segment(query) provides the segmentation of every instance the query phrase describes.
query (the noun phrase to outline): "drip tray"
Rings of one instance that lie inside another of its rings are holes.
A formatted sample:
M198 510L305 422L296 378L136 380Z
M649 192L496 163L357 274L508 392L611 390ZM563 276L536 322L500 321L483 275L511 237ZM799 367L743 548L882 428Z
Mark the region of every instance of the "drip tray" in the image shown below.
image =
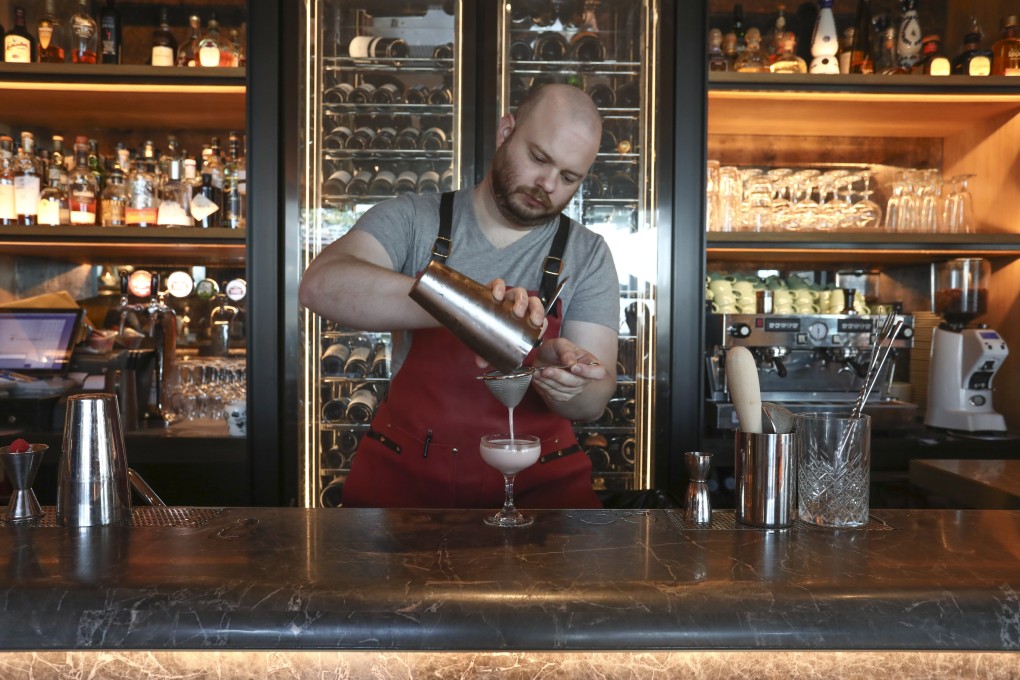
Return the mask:
M735 521L735 510L719 510L713 511L711 521L709 525L690 523L685 520L681 511L666 510L667 514L672 523L680 530L698 530L702 531L725 530L767 531L766 529L744 525ZM870 515L869 520L864 526L852 528L838 528L822 527L797 519L789 530L842 531L890 531L894 529L886 523Z
M133 507L131 519L114 523L108 526L151 527L176 527L197 528L203 526L223 512L225 508L185 507ZM55 506L43 507L44 515L31 520L12 522L5 518L0 519L0 526L53 527L60 527L57 521Z

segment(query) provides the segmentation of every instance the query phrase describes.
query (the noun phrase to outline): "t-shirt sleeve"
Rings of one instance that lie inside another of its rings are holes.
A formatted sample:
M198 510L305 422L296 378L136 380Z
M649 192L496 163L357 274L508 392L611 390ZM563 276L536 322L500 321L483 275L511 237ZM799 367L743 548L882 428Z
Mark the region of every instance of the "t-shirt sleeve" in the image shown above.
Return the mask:
M413 242L415 226L418 221L417 208L416 204L408 198L402 196L381 202L371 207L358 219L353 228L371 234L380 242L390 257L394 270L411 276L416 270Z
M578 285L573 289L573 294L566 305L564 320L582 321L599 324L618 331L620 323L620 297L618 276L611 252L605 240L600 236L595 236L595 244L591 251L591 256L581 269Z

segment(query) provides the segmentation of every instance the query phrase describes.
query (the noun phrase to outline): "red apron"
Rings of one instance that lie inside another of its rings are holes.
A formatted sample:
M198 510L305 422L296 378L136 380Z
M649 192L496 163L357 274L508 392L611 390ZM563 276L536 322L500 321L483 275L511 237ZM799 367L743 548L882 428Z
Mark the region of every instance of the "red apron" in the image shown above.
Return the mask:
M475 354L446 328L415 330L408 354L360 444L343 489L342 504L347 507L404 507L499 508L504 502L503 475L482 461L479 449L482 436L509 432L508 411L477 377L483 372L475 365ZM514 484L514 504L523 508L601 508L591 483L591 461L579 446L569 421L551 411L532 388L514 410L514 433L539 436L543 451L539 462L517 474ZM570 221L561 215L560 227L543 265L543 296L549 295L559 273ZM454 194L443 194L440 209L440 231L432 255L444 261L450 253ZM548 318L547 338L558 337L561 324L558 307ZM534 350L525 362L530 365L534 358Z
M482 461L478 446L483 435L509 432L508 411L477 377L483 372L475 365L474 353L445 328L415 331L408 356L393 381L355 455L343 491L343 507L425 507L500 508L504 499L503 475ZM569 421L551 411L532 388L514 411L514 433L537 435L542 441L541 461L517 474L514 484L514 505L523 508L598 508L602 506L591 486L591 461L579 446ZM558 336L560 319L550 315L546 337Z

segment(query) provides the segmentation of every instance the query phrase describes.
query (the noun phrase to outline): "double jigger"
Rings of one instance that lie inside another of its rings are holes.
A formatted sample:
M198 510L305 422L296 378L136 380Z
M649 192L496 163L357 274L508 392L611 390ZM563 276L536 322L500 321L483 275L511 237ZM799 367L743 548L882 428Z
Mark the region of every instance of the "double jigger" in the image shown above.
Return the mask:
M43 516L43 511L32 488L40 465L48 446L44 444L33 444L27 452L12 452L9 446L0 447L0 460L2 460L6 476L10 480L13 491L7 507L5 519L12 522L17 522L30 520Z

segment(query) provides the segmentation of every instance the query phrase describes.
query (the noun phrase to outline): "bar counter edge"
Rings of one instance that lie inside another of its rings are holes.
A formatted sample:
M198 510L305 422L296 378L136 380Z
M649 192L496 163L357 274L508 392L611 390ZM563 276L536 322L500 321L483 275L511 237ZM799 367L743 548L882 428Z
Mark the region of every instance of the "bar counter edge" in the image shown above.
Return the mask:
M197 653L215 652L223 665L239 651L281 652L279 663L343 664L394 662L423 671L435 664L521 671L550 657L582 676L595 664L618 666L616 677L636 677L632 663L663 670L705 663L762 670L780 662L847 670L848 651L862 675L904 664L932 678L948 670L953 677L1020 677L1020 654L1020 634L1020 511L883 510L866 529L833 531L800 524L783 531L756 530L725 522L727 511L716 511L711 528L690 528L677 510L538 511L530 529L502 530L482 524L486 511L259 508L214 508L189 526L119 525L76 529L12 524L0 527L4 548L0 569L0 608L6 622L0 629L0 672L51 657L48 665L83 664L91 652L112 651L106 661L146 649L148 662L185 663Z

